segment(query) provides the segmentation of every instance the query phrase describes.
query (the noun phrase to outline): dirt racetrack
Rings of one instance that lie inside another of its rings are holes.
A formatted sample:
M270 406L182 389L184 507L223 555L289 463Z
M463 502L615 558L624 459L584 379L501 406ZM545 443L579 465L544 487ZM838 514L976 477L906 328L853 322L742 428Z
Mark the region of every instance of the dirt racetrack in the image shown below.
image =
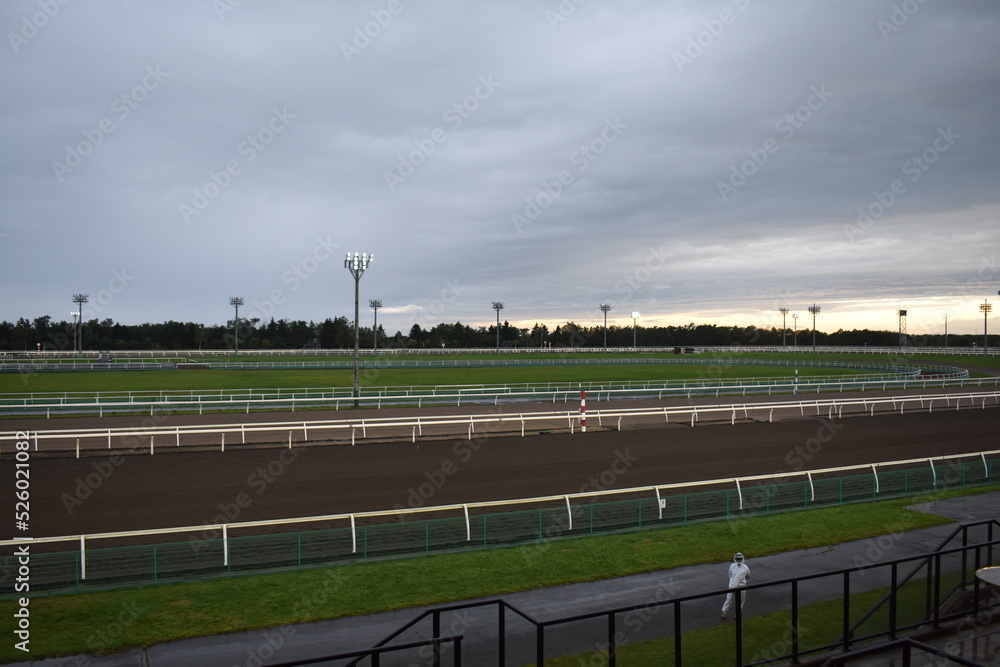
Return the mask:
M246 521L504 499L783 472L1000 449L1000 408L980 409L853 417L832 421L814 418L793 419L772 423L674 425L635 430L465 439L311 447L246 449L240 451L159 453L155 456L94 454L80 458L31 458L31 535L35 537ZM13 489L14 463L5 451L0 472Z

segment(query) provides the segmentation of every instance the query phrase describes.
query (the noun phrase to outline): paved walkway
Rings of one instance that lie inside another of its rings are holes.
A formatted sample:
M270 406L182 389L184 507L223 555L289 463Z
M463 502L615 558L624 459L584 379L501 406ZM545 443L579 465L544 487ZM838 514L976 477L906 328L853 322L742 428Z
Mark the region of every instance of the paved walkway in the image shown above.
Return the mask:
M214 667L232 665L252 667L371 647L428 608L420 608L249 632L176 641L103 657L78 656L16 664L51 667ZM552 619L615 607L649 603L657 599L690 595L725 588L727 564L705 564L587 583L546 588L502 596L504 600L538 620ZM856 566L858 559L874 561L902 558L932 551L957 525L951 524L922 530L898 532L898 527L888 527L886 537L754 558L750 553L746 560L752 571L752 584ZM476 657L492 653L496 644L495 612L482 608L443 616L442 629L467 636L466 664L482 664ZM922 504L914 507L962 522L1000 518L1000 492ZM561 654L560 646L584 634L593 649L606 635L606 621L547 633L547 657ZM515 637L508 654L520 664L533 662L533 636L527 624L508 612L507 631ZM695 610L684 614L685 630L720 623L719 614L722 598L706 600ZM788 607L778 591L749 592L746 614ZM801 588L804 602L833 597L840 591ZM638 630L637 639L655 629L655 613L650 618L634 619ZM430 621L423 622L419 632L405 636L410 640L428 636ZM870 588L885 585L880 577L871 577ZM620 625L631 625L623 614ZM662 611L664 624L670 611Z

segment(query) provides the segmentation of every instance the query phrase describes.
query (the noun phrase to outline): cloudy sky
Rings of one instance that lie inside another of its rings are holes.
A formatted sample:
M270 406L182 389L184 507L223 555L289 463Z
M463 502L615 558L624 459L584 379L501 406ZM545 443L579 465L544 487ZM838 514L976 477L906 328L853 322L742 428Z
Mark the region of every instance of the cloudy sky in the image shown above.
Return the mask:
M819 329L896 328L896 309L908 308L910 333L942 331L946 311L951 333L983 331L978 303L998 298L1000 233L1000 7L994 2L819 2L745 0L687 3L530 0L512 1L241 2L234 0L139 2L3 1L0 185L4 204L0 227L1 318L70 317L74 292L91 295L85 316L131 323L174 320L222 323L232 316L229 296L245 297L241 315L312 320L353 313L353 280L342 264L346 251L374 252L376 260L361 281L361 302L381 298L380 320L389 332L444 321L486 325L496 317L490 302L504 301L503 319L524 323L599 322L599 302L613 304L608 322L631 326L631 311L641 311L640 323L711 322L780 327L780 306L807 317L806 306L820 304Z

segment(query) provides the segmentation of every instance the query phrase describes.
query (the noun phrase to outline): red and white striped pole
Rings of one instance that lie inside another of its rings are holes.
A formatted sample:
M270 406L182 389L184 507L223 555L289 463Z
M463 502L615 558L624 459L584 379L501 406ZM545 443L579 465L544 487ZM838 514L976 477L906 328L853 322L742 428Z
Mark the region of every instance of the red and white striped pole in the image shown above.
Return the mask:
M581 390L580 395L580 404L581 426L581 432L586 432L586 394L585 390Z

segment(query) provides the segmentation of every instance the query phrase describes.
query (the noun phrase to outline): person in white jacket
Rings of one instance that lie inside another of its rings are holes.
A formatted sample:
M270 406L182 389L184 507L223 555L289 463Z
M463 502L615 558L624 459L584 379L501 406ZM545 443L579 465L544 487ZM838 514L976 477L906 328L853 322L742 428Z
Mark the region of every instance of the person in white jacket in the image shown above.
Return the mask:
M742 553L736 553L734 556L734 561L729 567L729 588L735 588L747 586L750 574L749 568L744 561L744 557ZM733 605L734 601L734 592L728 592L722 608L721 618L726 619L727 613ZM740 604L741 610L745 603L746 591L740 591Z

